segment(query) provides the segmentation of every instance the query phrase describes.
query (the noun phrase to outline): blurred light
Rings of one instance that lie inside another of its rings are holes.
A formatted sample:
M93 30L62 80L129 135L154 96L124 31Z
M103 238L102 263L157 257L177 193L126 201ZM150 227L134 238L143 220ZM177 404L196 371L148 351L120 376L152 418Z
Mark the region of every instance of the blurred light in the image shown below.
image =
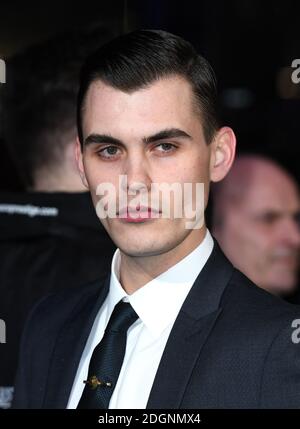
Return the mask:
M247 88L239 87L241 88L235 87L237 88L228 88L222 91L221 96L221 101L224 107L234 109L242 109L249 108L254 102L254 96L251 90Z

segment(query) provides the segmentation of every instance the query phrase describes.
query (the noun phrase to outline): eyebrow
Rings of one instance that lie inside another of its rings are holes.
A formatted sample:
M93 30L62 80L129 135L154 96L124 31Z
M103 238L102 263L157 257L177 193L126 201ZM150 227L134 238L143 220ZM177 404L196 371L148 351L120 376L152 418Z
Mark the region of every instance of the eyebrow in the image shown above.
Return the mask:
M267 216L271 216L275 218L281 218L289 216L294 218L294 220L299 221L300 219L300 210L296 210L287 212L283 210L273 209L266 209L260 213L258 213L253 217L259 219L263 218Z
M152 143L158 141L166 139L175 138L180 138L178 137L192 139L192 138L189 134L182 130L177 128L171 128L165 129L160 131L155 134L148 137L143 137L142 141L146 144ZM86 138L84 142L84 146L92 144L108 144L123 145L122 141L110 135L102 134L97 134L93 133Z
M168 129L162 130L155 134L151 136L143 138L143 142L147 144L147 143L151 143L157 141L165 139L176 138L182 137L185 138L192 139L192 137L184 131L180 129L176 128L172 128Z

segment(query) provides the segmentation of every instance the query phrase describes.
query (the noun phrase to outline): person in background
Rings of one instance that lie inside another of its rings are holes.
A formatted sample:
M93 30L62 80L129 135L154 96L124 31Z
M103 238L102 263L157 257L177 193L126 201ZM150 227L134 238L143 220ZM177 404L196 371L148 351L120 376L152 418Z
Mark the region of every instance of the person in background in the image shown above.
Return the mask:
M26 317L33 304L44 296L63 289L75 287L103 276L110 267L111 256L115 248L106 231L102 228L94 211L90 196L82 184L75 159L76 117L76 103L80 68L85 58L95 47L109 39L111 35L103 26L92 30L58 36L53 39L29 48L9 61L7 67L7 82L3 90L1 102L5 141L25 189L24 193L0 192L0 317L6 323L6 344L0 344L0 407L8 408L11 402L21 333Z
M298 277L300 240L299 219L299 190L296 182L282 167L271 160L257 155L242 155L236 159L230 172L224 180L213 187L213 202L212 231L229 260L255 283L273 294L284 296L293 293L297 285Z

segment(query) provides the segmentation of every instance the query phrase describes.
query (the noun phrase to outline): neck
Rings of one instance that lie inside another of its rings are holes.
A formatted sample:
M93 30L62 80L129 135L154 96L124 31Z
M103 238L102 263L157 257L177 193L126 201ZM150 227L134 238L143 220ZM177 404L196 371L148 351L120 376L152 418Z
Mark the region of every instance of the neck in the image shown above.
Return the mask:
M205 225L199 230L193 230L185 240L172 249L164 253L145 257L141 256L135 257L128 255L121 251L120 278L120 282L125 291L129 294L131 294L178 263L199 246L204 239L206 234L206 227Z
M36 170L34 176L34 185L31 190L37 192L82 192L87 190L82 183L78 170L75 155L74 144L72 140L65 148L61 156L61 161L53 165L45 166Z
M67 171L67 169L45 169L40 170L35 174L34 181L34 185L31 190L35 192L82 192L87 190L82 184L81 180L77 172Z

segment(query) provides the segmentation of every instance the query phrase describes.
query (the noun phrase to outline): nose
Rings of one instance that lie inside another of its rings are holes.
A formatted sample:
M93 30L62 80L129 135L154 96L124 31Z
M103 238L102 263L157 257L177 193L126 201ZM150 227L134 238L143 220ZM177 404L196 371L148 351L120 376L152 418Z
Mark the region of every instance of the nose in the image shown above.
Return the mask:
M295 247L299 248L300 246L300 229L298 220L296 220L293 216L289 216L283 221L282 226L281 233L284 240Z
M151 182L150 175L150 167L148 162L146 158L143 154L138 151L129 154L126 161L124 166L123 175L125 175L127 180L124 182L123 189L129 194L135 195L136 193L141 192L150 191Z

